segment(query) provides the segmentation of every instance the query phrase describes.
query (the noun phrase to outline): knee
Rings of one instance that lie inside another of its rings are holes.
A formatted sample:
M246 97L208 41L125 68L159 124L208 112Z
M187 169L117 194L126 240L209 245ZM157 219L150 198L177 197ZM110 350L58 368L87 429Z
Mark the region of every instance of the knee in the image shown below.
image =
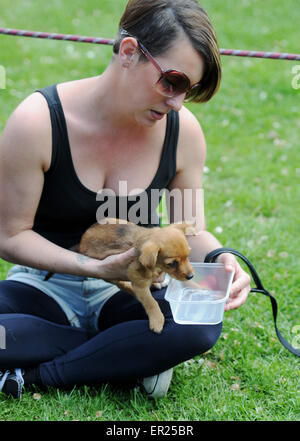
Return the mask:
M202 354L212 348L216 343L220 336L222 329L222 323L214 325L188 325L183 328L189 328L184 331L184 338L185 344L189 346L190 348L191 357Z

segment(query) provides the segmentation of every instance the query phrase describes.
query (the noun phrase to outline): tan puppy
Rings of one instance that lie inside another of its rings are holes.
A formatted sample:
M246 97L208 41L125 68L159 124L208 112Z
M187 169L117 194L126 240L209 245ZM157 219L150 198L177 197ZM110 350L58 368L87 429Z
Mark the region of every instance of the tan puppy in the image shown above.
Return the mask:
M136 258L128 265L127 275L130 282L107 280L116 285L121 289L133 294L142 304L149 318L149 325L151 330L157 333L162 331L164 324L164 316L161 311L158 304L151 294L150 287L152 283L160 274L164 272L179 280L190 280L193 276L193 269L188 259L190 248L184 234L196 234L195 230L192 225L185 222L178 224L172 224L163 228L145 228L126 221L112 218L103 219L104 223L92 225L82 236L78 249L81 254L102 260L110 255L122 253L133 247L136 249Z

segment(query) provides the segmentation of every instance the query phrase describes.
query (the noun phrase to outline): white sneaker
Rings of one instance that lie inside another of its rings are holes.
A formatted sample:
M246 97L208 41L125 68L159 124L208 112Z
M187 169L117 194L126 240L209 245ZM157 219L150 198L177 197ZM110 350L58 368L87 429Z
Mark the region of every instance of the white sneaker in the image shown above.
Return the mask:
M152 398L160 398L166 395L168 391L171 381L173 373L173 368L172 368L156 375L144 378L141 383L148 396Z
M22 388L24 384L23 374L22 373L21 369L17 368L12 372L8 370L4 372L0 372L0 392L2 392L13 397L14 398L21 398L22 394Z

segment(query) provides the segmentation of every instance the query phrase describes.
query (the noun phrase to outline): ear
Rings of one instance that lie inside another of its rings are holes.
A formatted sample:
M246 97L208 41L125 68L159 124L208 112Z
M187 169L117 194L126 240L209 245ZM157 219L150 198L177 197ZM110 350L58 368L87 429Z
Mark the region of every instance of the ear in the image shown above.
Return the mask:
M137 52L137 42L134 38L130 37L126 37L121 41L119 51L119 56L123 67L129 67L130 62L131 62L133 57Z
M141 248L141 253L138 259L143 266L149 269L154 269L155 266L157 261L157 257L159 250L159 246L149 239L147 242L145 242Z
M186 221L179 223L173 224L175 228L179 229L181 231L186 235L196 235L195 222L196 224L195 220L193 221Z

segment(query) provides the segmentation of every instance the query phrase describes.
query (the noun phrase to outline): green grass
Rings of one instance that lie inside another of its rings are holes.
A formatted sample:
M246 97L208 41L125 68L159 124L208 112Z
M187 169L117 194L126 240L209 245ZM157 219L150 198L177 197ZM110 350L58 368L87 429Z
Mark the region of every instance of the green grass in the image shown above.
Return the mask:
M291 341L296 338L292 328L300 324L299 311L300 261L299 238L300 199L299 188L300 164L299 157L300 91L292 88L292 68L296 62L229 57L223 56L223 81L220 91L212 101L203 105L189 105L204 129L208 147L207 167L204 180L205 190L205 206L208 229L215 234L224 245L236 248L248 256L255 265L267 289L274 291L279 305L278 325L284 336ZM0 419L5 420L282 420L300 420L299 381L299 360L282 347L276 338L269 300L259 294L250 294L247 303L240 309L226 313L222 336L211 351L175 368L175 373L168 396L155 402L144 397L139 390L124 390L108 385L98 388L82 387L68 392L53 390L42 392L26 391L21 401L17 402L0 395ZM0 64L6 68L7 88L0 91L0 131L4 126L7 118L20 101L37 88L58 82L95 75L103 70L111 55L111 47L0 36ZM267 2L251 0L236 1L206 0L202 2L210 15L217 31L220 47L290 52L299 53L299 30L300 12L297 0L271 0ZM4 7L4 1L0 0L0 27L6 27L109 37L114 37L120 13L127 1L57 0L50 3L15 0L13 7ZM5 277L10 264L0 261L0 277Z

